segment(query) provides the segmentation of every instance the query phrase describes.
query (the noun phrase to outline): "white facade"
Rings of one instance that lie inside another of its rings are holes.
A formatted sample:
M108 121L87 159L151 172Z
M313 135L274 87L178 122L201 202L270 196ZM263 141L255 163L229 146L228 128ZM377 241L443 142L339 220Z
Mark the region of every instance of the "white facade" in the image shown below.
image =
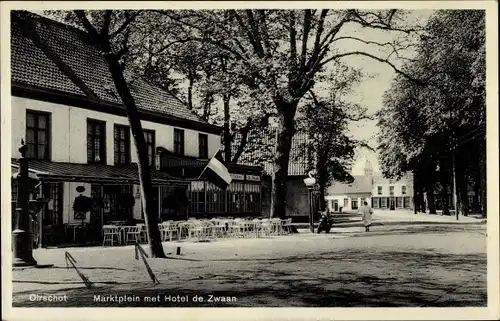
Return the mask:
M371 196L369 193L359 193L357 194L331 195L328 195L324 198L327 200L327 204L330 211L337 212L342 208L342 211L357 211L362 204L363 206L363 202L366 201L370 204L370 200Z
M87 163L87 118L106 121L106 164L114 165L114 124L129 125L126 117L92 110L19 97L12 97L11 101L12 125L12 157L18 158L20 156L18 150L20 139L24 137L26 130L26 110L42 111L50 113L51 123L50 139L51 145L51 155L50 160L56 162ZM142 120L143 129L155 130L155 144L171 151L173 150L173 132L176 127ZM198 157L198 131L182 128L184 132L185 146L185 156ZM208 133L208 153L209 157L215 154L220 147L220 136ZM131 139L131 162L137 162L137 155L133 139Z
M379 177L374 177L372 192L372 207L382 209L413 209L413 197L414 193L411 175L408 175L399 180L392 180Z
M114 165L114 124L127 125L129 120L125 117L102 112L48 102L13 96L11 100L11 117L12 121L11 134L12 144L11 157L16 158L20 157L18 149L21 138L25 139L26 125L26 111L30 110L50 113L50 161L56 162L75 163L83 164L87 163L87 118L106 122L106 165ZM85 186L84 196L90 196L91 184L85 183L63 182L62 209L63 223L82 223L81 219L75 222L72 207L75 196L81 195L76 190L76 186ZM155 147L161 146L172 152L173 148L173 132L176 127L142 120L143 129L155 130ZM185 156L198 157L198 131L184 128L179 128L184 130ZM220 135L205 133L208 137L208 153L209 157L213 156L220 147ZM131 162L137 162L137 155L135 145L131 136L130 145ZM133 212L134 218L141 219L141 212L140 201L137 197ZM134 184L133 189L134 198L138 187ZM86 223L90 221L90 214L87 213Z

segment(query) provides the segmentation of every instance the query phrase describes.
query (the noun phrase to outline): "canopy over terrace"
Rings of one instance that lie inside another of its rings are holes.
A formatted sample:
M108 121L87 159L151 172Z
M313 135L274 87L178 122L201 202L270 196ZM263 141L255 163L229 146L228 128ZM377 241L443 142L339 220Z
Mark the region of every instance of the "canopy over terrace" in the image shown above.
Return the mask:
M138 173L138 168L136 164L121 166L113 166L101 164L86 164L64 163L54 162L42 160L30 160L29 165L30 177L45 182L79 182L90 183L113 184L139 184ZM171 185L189 186L189 182L151 168L152 182L154 186ZM19 165L17 159L12 159L12 173L17 172Z

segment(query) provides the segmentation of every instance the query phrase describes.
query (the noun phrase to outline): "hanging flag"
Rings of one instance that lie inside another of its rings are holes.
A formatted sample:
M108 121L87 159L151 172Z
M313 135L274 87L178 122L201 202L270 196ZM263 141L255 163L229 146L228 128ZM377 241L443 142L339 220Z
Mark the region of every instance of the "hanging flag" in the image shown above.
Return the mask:
M225 166L218 158L221 154L219 149L216 153L210 160L200 175L200 179L205 173L205 177L211 182L222 190L226 190L232 180L231 176L230 176L229 172Z

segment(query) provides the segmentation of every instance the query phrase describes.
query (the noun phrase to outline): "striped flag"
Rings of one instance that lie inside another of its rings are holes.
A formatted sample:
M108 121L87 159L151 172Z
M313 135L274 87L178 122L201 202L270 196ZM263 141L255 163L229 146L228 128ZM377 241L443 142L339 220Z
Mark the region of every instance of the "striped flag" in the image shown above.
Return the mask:
M226 190L232 180L231 176L230 176L229 172L225 166L218 158L221 154L219 149L216 153L211 159L206 166L200 176L200 179L205 173L205 177L211 182L222 190Z

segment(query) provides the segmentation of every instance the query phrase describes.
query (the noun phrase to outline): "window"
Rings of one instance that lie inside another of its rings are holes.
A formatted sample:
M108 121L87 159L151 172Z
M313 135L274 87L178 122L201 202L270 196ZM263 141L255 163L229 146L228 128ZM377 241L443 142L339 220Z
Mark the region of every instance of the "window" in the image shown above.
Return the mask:
M200 132L199 137L199 158L202 159L208 159L208 136L205 134L201 134Z
M377 186L377 195L382 195L382 186Z
M394 186L389 186L389 195L392 195L390 196L394 195Z
M403 197L397 197L396 200L396 207L398 208L402 208L403 206Z
M373 207L374 208L379 208L380 206L380 201L379 201L380 199L376 197L374 197L373 199L372 197Z
M351 199L351 209L358 209L358 201L353 199L352 201Z
M155 132L152 130L144 130L144 134L148 156L148 164L151 168L155 166Z
M174 154L182 156L184 155L184 130L178 129L174 129Z
M43 196L50 199L49 203L45 204L45 209L42 213L42 217L43 225L55 225L63 223L63 183L42 183Z
M348 198L344 198L344 207L348 207Z
M114 130L114 161L115 165L121 165L130 163L130 132L128 126L119 125L115 125Z
M49 151L50 153L49 145L50 147L50 114L46 113L37 112L31 111L26 111L26 144L28 148L26 156L28 158L40 159L45 160L49 160L50 158Z
M87 119L87 163L106 163L106 157L105 152L106 148L105 135L105 122L95 120Z
M387 198L383 197L381 199L380 197L381 203L380 208L387 208Z
M406 195L406 187L404 184L401 188L401 193L402 195Z

